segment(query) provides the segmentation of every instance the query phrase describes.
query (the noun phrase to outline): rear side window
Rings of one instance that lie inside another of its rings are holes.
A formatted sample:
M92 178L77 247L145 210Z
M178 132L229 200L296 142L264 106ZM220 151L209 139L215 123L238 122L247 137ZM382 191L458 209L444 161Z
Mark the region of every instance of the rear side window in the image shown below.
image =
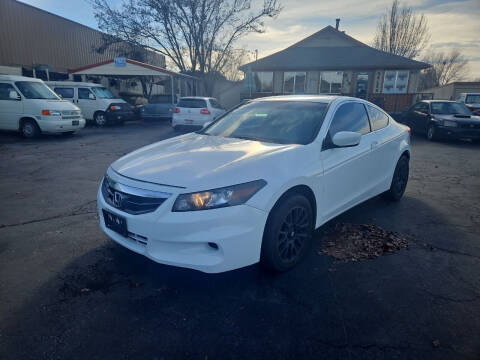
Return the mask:
M11 84L5 83L0 83L0 100L12 100L10 97L10 92L13 91L17 92Z
M55 90L54 91L61 96L63 97L61 98L73 98L74 96L74 89L72 88L63 88L57 87L53 89Z
M87 88L78 88L78 99L87 99L91 100L95 99L95 97L91 91Z
M414 104L413 110L416 111L421 112L427 114L429 110L429 107L427 103L421 102L415 105Z
M215 99L209 99L209 101L212 107L218 109L223 109L223 108L219 102Z
M178 102L177 107L186 108L206 108L207 106L206 101L203 99L199 99L183 98Z
M337 110L332 120L330 127L329 133L332 138L336 133L343 131L357 132L361 134L366 134L370 132L370 127L369 122L365 108L362 103L352 103L354 102L341 105Z
M375 131L383 128L387 126L389 122L389 120L388 115L387 115L383 112L371 106L367 106L369 118L371 123L372 131Z

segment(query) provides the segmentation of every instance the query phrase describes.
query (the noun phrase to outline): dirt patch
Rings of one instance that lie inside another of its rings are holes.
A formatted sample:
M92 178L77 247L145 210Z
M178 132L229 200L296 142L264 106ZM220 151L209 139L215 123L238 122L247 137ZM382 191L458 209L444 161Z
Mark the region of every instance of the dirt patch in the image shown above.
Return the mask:
M319 253L328 254L339 260L346 261L355 261L375 258L386 253L391 253L408 247L408 237L399 234L391 231L387 231L373 224L353 224L339 223L332 229L327 231L322 240L322 247Z

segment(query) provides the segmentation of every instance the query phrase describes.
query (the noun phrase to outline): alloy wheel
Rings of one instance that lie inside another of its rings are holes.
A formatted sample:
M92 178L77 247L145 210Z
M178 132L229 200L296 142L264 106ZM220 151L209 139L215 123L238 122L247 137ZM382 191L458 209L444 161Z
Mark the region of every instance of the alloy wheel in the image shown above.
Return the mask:
M285 262L294 262L301 253L307 241L311 236L310 227L310 221L307 210L302 207L295 207L290 210L280 227L278 234L278 250L281 260Z
M104 126L106 123L105 115L103 114L97 114L96 119L95 117L96 124L100 126Z
M408 176L409 172L408 167L408 161L405 159L399 163L399 167L398 167L396 172L395 177L393 180L393 191L398 195L402 194L405 190L408 180Z

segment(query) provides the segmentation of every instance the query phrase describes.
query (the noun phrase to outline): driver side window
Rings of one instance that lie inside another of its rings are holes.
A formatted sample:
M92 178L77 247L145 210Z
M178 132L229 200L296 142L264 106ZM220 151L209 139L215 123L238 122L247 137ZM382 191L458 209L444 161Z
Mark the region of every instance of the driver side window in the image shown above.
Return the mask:
M343 131L357 132L363 135L368 133L371 131L369 122L367 114L364 105L360 103L351 102L351 103L342 104L337 110L335 114L330 125L329 134L331 138L338 132Z

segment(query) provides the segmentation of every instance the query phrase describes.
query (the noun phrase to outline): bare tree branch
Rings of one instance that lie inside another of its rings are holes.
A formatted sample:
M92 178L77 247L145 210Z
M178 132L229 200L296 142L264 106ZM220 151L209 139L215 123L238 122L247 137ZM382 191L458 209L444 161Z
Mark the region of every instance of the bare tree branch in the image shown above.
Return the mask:
M436 52L432 50L428 50L428 55L422 60L432 65L432 67L423 71L420 77L420 82L419 87L421 90L447 84L453 81L463 80L467 74L468 68L468 62L458 49L453 49L448 53L440 52Z
M111 0L89 0L93 5L96 19L101 30L117 38L148 49L153 49L162 54L177 67L179 71L203 76L209 74L214 76L225 68L234 50L234 44L242 37L250 33L260 33L264 31L264 19L268 17L276 17L282 9L278 0L264 0L260 1L246 0L123 0L120 7L111 7Z
M409 58L416 58L428 43L430 39L427 20L423 14L418 15L409 7L400 7L399 0L393 0L392 4L389 10L383 15L378 24L377 29L373 43L374 47L380 50Z

